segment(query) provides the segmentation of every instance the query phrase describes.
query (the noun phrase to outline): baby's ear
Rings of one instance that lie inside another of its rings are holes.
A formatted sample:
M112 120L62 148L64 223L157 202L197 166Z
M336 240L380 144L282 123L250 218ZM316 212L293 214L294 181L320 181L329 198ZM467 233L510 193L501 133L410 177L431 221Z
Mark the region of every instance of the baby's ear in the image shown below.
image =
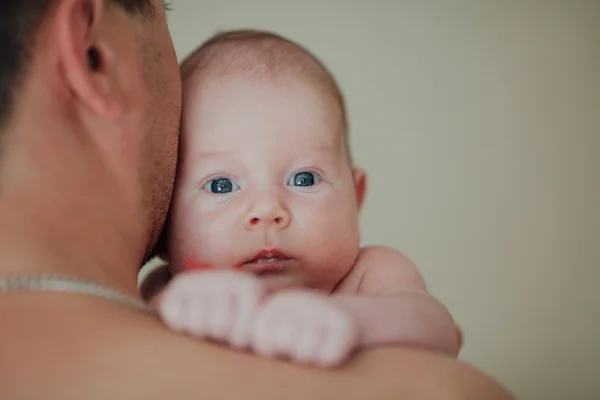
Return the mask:
M367 178L365 170L361 168L354 168L353 172L353 176L355 191L357 206L358 210L360 211L362 207L366 195L367 185Z

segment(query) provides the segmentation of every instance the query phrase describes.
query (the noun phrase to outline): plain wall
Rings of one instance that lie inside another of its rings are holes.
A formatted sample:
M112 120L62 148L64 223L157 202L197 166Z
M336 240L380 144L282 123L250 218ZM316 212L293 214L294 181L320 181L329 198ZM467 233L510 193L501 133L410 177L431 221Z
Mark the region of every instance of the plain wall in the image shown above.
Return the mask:
M522 399L600 399L600 178L600 1L396 1L174 0L168 20L180 59L218 30L249 27L273 30L307 46L331 68L346 95L351 125L351 141L356 160L369 173L369 191L362 218L363 244L388 244L404 252L419 266L432 292L445 303L465 330L465 346L460 358L484 370Z

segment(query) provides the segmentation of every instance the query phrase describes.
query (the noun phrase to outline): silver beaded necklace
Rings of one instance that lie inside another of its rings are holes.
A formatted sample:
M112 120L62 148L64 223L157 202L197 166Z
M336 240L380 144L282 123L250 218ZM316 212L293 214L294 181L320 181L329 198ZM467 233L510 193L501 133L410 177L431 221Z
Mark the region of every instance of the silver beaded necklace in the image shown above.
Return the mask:
M113 301L135 310L153 314L157 314L154 308L142 301L111 288L92 282L61 275L36 275L34 276L19 276L0 278L0 294L4 293L28 291L40 291L59 292L76 293L100 297Z

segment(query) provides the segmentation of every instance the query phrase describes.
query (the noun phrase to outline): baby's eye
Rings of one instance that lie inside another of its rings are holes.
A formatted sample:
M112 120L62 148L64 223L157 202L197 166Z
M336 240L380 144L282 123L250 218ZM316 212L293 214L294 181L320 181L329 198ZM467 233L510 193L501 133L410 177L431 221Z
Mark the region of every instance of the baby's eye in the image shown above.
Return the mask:
M205 184L204 189L211 193L218 194L227 194L240 189L239 185L238 185L229 178L220 177L214 179L210 181Z
M294 175L288 182L288 186L305 187L309 187L314 185L319 182L321 178L315 173L311 172L301 172Z

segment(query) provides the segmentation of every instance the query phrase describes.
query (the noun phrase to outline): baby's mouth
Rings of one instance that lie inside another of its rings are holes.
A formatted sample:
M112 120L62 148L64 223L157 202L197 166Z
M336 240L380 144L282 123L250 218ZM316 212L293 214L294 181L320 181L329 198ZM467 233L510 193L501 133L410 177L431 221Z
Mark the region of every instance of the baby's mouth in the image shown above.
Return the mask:
M261 251L253 258L243 263L240 268L258 275L263 275L280 272L285 269L286 265L293 259L279 251L274 250L270 251Z

